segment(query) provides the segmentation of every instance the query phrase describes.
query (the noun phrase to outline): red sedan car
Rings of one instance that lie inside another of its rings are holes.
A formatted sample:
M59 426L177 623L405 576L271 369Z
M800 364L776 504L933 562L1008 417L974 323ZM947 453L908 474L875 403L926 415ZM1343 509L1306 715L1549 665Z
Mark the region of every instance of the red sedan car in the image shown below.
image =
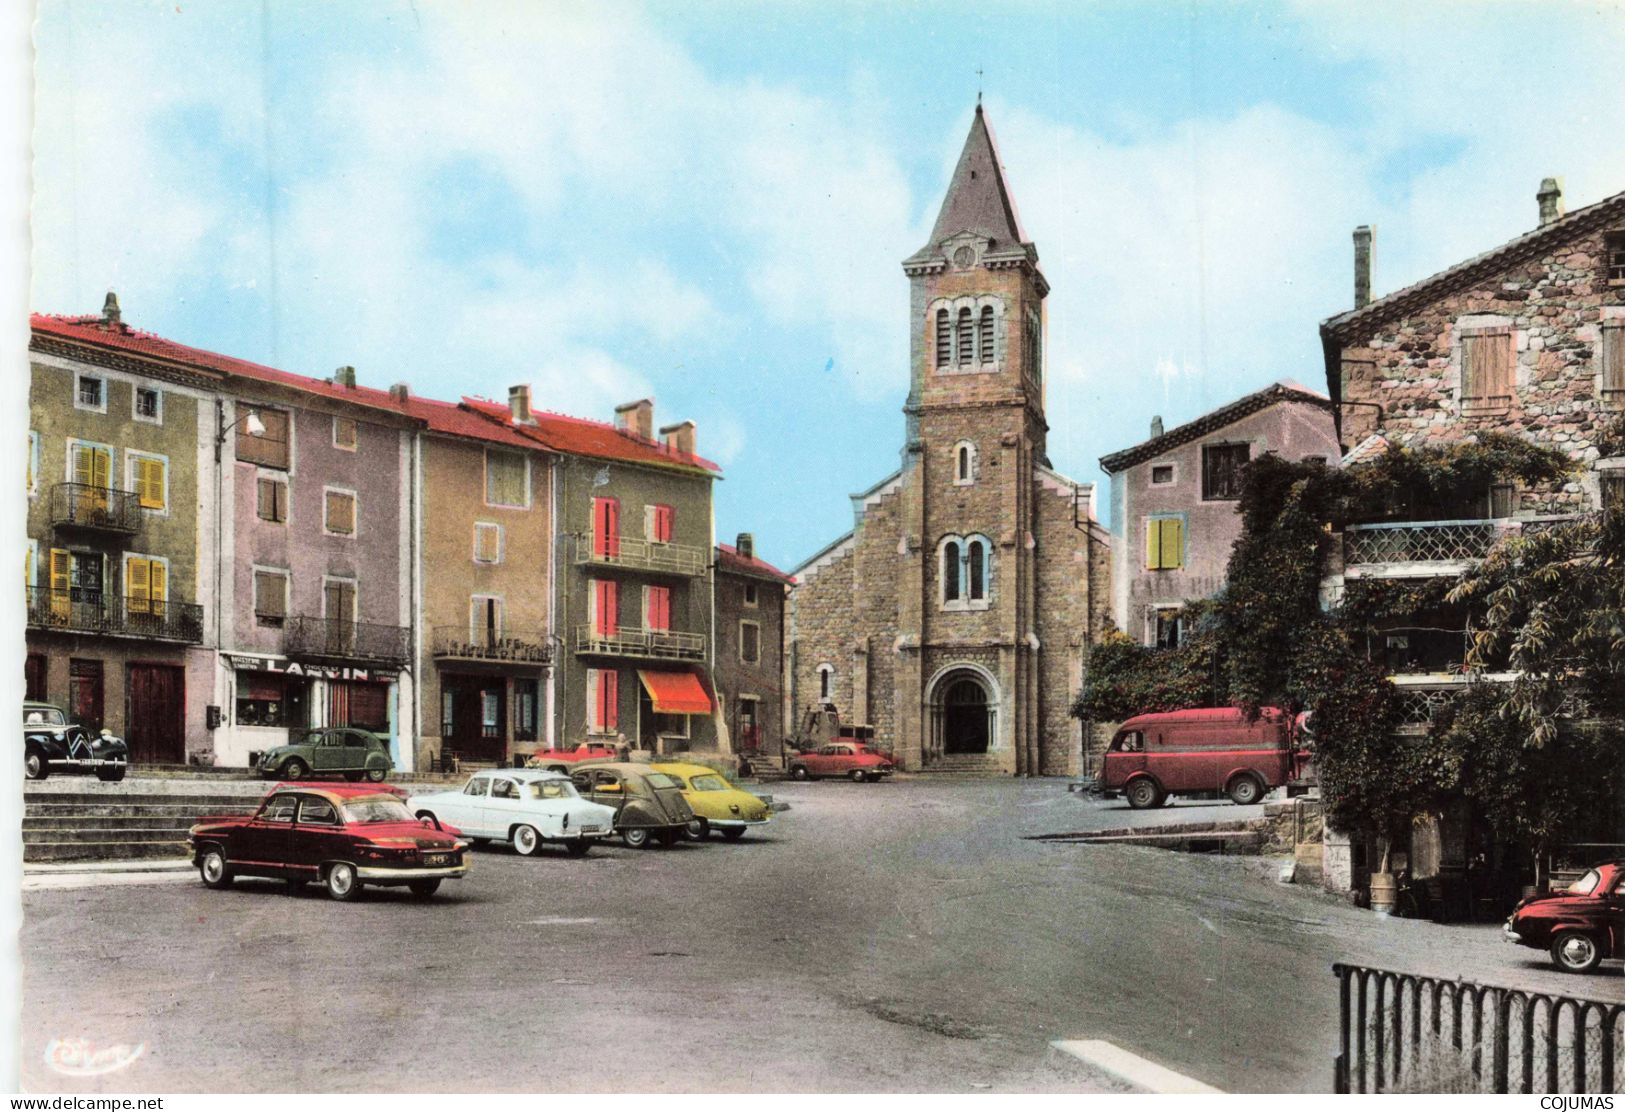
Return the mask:
M572 765L585 761L615 761L619 759L619 754L613 745L601 743L583 743L572 749L556 749L538 750L527 759L526 767L569 773Z
M859 742L835 742L796 754L790 761L788 771L791 779L806 780L827 777L847 777L855 782L876 781L893 773L895 767L890 756Z
M1625 959L1625 861L1618 861L1592 869L1565 890L1521 901L1504 926L1504 936L1512 943L1547 950L1560 970L1578 973L1592 972L1604 959Z
M189 837L193 860L206 887L226 888L239 876L278 878L296 884L318 880L337 901L354 899L365 885L404 886L421 899L432 895L444 879L460 879L467 871L466 845L455 829L435 828L415 818L396 794L373 787L300 784L278 784L252 817L207 817L191 828Z

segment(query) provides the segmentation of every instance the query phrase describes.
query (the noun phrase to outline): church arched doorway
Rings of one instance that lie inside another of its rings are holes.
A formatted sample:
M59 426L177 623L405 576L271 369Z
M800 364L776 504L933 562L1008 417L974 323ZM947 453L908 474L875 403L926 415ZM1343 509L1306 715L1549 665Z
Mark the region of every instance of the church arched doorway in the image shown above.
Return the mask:
M997 703L991 682L979 669L961 667L945 672L932 687L931 718L932 748L940 755L987 753L993 743Z

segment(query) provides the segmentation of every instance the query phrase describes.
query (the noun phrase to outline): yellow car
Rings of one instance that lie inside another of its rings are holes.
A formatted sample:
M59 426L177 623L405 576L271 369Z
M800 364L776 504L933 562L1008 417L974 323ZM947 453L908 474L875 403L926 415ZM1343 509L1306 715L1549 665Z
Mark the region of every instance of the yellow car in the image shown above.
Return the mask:
M721 773L707 766L687 763L653 763L650 768L676 781L695 816L688 824L687 834L693 840L705 840L712 829L718 830L729 840L742 838L749 827L764 825L770 821L770 806L759 798L730 784Z

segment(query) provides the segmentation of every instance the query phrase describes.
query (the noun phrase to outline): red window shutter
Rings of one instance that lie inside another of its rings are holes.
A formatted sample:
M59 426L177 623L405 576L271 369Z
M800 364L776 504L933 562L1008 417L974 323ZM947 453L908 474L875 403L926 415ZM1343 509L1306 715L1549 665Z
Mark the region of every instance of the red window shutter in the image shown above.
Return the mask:
M600 635L611 636L617 632L618 598L618 585L615 581L603 580L595 584L596 596L595 603L597 611L597 631Z
M659 631L670 630L670 589L665 587L649 587L646 621L647 628Z
M619 554L618 517L618 500L611 498L593 498L593 555L599 558L616 558Z
M674 514L673 507L664 505L656 505L655 510L655 540L662 543L670 543L673 534Z
M606 731L618 729L618 672L611 670L600 671L599 691L602 702L600 719Z

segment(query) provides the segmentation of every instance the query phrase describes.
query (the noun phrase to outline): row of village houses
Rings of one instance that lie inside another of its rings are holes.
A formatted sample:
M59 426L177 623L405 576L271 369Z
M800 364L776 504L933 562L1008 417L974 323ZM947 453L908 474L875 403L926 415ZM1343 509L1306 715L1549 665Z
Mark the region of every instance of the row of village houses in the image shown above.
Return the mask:
M617 407L614 425L533 410L527 386L513 386L507 405L469 397L455 403L359 385L351 367L320 380L185 346L129 327L110 292L101 315L32 317L28 489L26 697L60 704L79 720L127 736L135 762L240 765L302 728L346 724L387 735L397 768L425 769L445 758L506 763L542 747L598 739L656 752L777 750L784 715L778 700L786 576L754 555L749 534L726 546L715 539L711 493L720 469L697 453L692 421L658 428L649 399Z

